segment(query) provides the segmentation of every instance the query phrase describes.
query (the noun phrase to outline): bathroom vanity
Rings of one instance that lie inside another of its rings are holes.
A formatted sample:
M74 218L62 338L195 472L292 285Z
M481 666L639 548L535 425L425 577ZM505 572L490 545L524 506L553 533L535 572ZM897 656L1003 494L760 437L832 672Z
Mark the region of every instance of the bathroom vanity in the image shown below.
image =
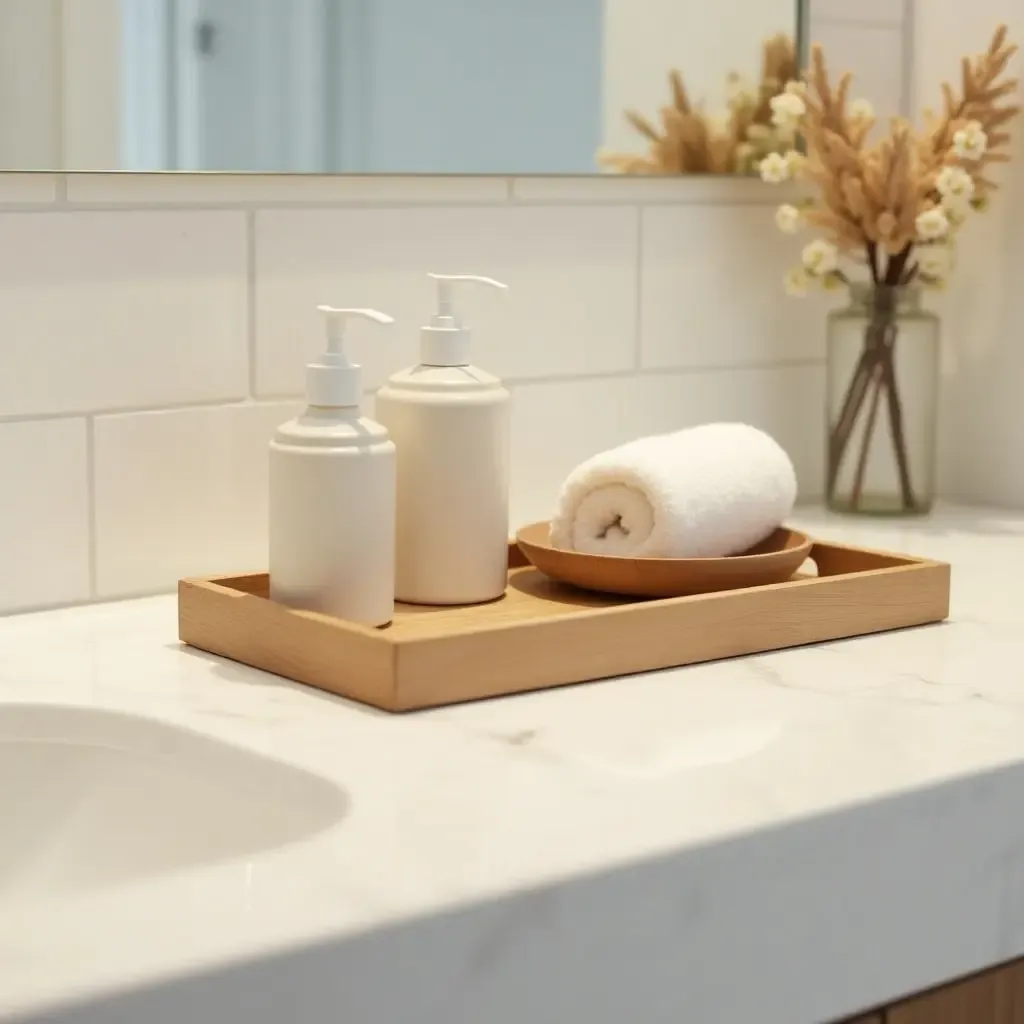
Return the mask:
M918 523L847 521L808 512L793 524L820 537L947 560L953 565L952 613L943 625L401 716L373 711L178 645L173 596L0 619L0 1020L122 1024L196 1021L499 1024L557 1021L811 1024L850 1019L867 1024L1008 1024L1024 1020L1024 896L1024 615L1016 582L1024 571L1024 516L949 509Z

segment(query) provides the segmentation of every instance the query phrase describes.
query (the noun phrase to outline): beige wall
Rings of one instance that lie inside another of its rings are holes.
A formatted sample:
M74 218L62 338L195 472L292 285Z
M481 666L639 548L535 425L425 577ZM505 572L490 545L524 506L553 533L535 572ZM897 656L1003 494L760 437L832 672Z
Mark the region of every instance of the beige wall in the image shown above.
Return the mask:
M779 31L795 31L797 0L720 0L711 19L708 5L670 0L605 0L604 146L616 152L643 152L644 142L623 118L625 109L634 109L656 121L660 108L669 102L668 71L679 68L694 101L706 100L709 111L724 111L726 74L734 70L756 79L760 66L762 40ZM912 39L907 12L914 0L860 0L853 9L849 0L808 0L809 17L808 38L823 45L833 66L854 73L854 95L870 100L880 112L901 113L906 109ZM657 13L639 18L638 11Z
M109 168L119 166L120 84L120 0L0 0L0 168L27 169L50 169L62 167Z
M60 166L62 146L60 109L62 92L59 53L62 11L60 0L0 0L0 167L41 169Z
M63 74L62 78L64 166L70 168L101 169L120 167L121 0L61 0L62 19L61 44L63 56Z
M670 101L667 74L674 68L681 71L693 101L706 100L710 112L725 112L725 75L734 70L756 79L763 39L780 31L794 32L796 20L795 0L717 0L716 4L684 2L677 0L604 0L604 146L616 152L640 151L637 133L625 122L623 111L633 109L656 122L660 108Z
M946 354L943 405L942 455L943 489L950 496L977 502L1024 507L1024 290L1021 286L1021 268L1024 256L1024 147L1020 143L1024 118L1011 126L1017 137L1013 162L999 176L1003 184L988 213L972 221L958 246L957 268L948 294L937 304L942 316ZM917 105L939 107L941 80L955 76L962 55L983 49L997 23L1005 21L1021 42L1020 0L977 0L970 4L932 4L917 0L914 11L915 57L914 92Z

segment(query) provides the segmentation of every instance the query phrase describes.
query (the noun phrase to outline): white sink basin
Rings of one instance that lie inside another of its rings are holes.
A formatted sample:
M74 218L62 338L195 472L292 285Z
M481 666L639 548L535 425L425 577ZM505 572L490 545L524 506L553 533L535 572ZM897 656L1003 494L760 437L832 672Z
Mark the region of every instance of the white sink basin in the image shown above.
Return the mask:
M131 715L67 707L32 705L0 705L0 908L75 894L265 851L324 830L342 819L347 809L347 795L334 784L306 772L188 730Z

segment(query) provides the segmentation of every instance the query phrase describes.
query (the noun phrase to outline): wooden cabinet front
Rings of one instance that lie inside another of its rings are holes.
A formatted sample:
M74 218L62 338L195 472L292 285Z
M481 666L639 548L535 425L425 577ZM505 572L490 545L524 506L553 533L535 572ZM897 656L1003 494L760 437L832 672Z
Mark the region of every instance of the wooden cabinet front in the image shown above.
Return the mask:
M1024 1024L1024 959L937 988L851 1020L843 1024Z

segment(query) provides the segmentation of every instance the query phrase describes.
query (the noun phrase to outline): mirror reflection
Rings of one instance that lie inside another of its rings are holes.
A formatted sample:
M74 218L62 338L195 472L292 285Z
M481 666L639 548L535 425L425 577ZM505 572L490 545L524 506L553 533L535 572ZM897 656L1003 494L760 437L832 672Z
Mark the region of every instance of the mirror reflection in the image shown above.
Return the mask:
M0 0L0 169L251 171L331 173L531 174L642 173L748 173L755 158L776 146L768 101L795 72L796 0L716 0L715 5L669 0L244 0Z

